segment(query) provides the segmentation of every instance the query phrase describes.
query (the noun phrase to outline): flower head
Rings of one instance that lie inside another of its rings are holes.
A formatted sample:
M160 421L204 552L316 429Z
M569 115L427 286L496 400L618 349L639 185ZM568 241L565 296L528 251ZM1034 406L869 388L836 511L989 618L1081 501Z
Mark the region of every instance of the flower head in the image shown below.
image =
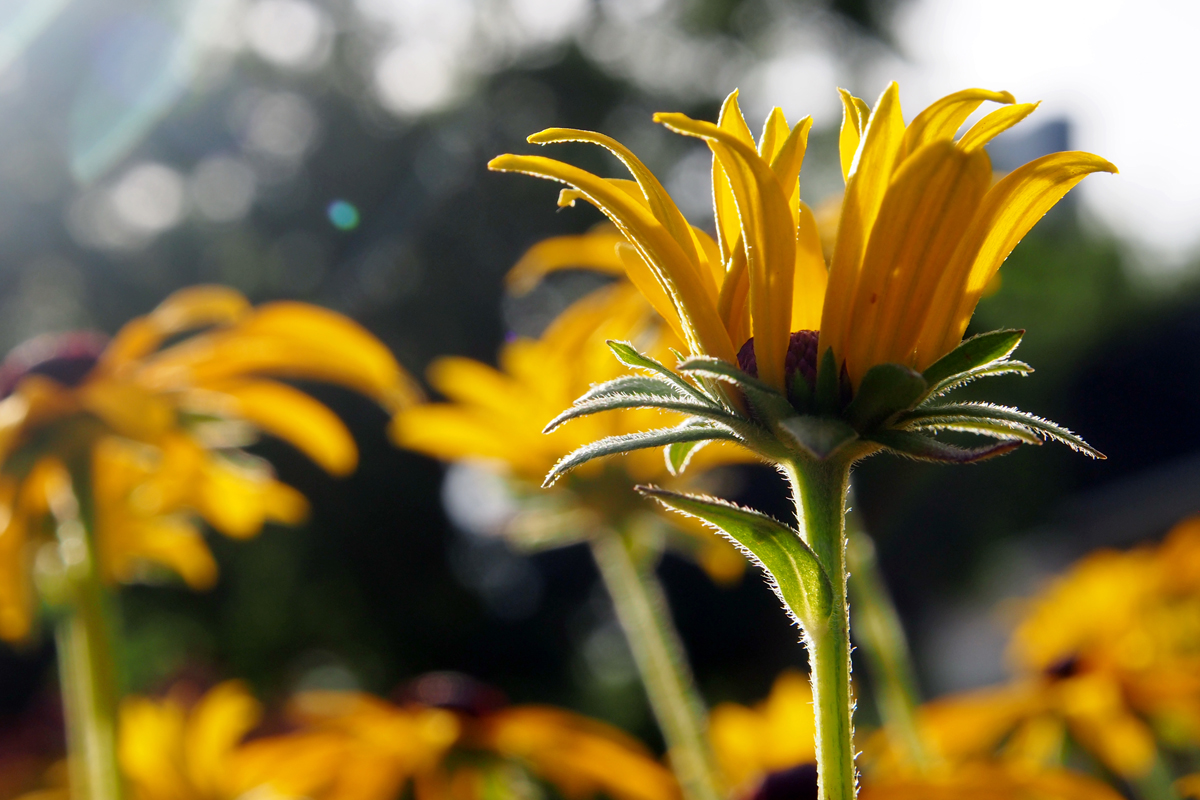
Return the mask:
M1101 157L1079 152L1054 153L1031 162L995 181L984 145L1029 115L1037 104L1017 104L1009 93L969 88L936 101L905 125L894 83L872 108L843 91L845 113L840 139L845 190L828 268L815 215L801 198L800 177L811 119L790 125L778 107L770 114L756 143L732 93L715 124L674 113L658 113L654 119L677 133L706 140L713 153L714 238L688 223L656 177L625 147L601 133L552 128L530 136L531 143L590 142L608 149L622 161L635 180L605 179L559 161L539 156L502 155L491 162L491 169L526 173L565 183L560 206L585 198L605 214L624 238L615 248L629 278L684 341L693 356L680 370L738 387L723 402L739 413L751 405L750 421L765 423L770 437L822 459L857 440L856 458L886 447L916 458L962 462L1006 452L1020 443L1055 438L1098 455L1066 430L1015 410L971 402L930 409L929 403L955 386L986 375L1029 371L1028 366L1007 360L1023 332L999 332L977 342L960 344L978 299L1012 249L1046 211L1088 174L1116 169ZM947 429L972 432L1002 440L993 447L967 450L935 441L925 434ZM1001 104L958 137L958 129L984 101ZM741 430L733 434L774 461L780 454ZM745 378L789 402L765 401ZM825 419L778 426L795 415Z
M254 308L236 291L216 286L191 288L172 295L149 315L132 320L109 341L91 333L37 338L13 351L0 368L0 566L8 579L0 582L0 635L11 640L25 636L30 626L29 549L44 535L48 518L76 514L82 502L93 512L98 568L109 581L129 581L144 575L150 566L167 567L196 589L212 584L216 567L192 519L198 514L224 534L235 537L253 536L268 520L295 524L306 514L306 501L298 492L275 479L267 463L242 451L260 431L286 440L334 476L353 471L358 451L346 426L327 407L279 378L325 381L363 392L391 411L418 399L419 391L382 344L354 322L331 311L299 303L281 302Z

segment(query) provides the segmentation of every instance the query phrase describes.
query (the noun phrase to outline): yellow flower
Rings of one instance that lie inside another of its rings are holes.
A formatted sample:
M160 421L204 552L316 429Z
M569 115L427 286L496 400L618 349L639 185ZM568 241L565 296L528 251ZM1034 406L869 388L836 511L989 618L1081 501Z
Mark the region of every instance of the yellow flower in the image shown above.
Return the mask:
M1101 550L1083 559L1027 603L1025 613L1013 635L1009 654L1024 680L1038 683L1049 700L1049 713L1062 720L1075 738L1120 775L1143 775L1152 767L1156 754L1155 735L1174 747L1200 744L1200 517L1177 524L1160 545L1139 547L1125 552Z
M411 784L418 800L478 800L484 786L503 779L510 765L519 765L556 786L568 799L589 798L601 793L619 800L679 800L675 778L638 743L607 725L558 709L540 706L516 706L471 713L414 703L398 705L355 692L306 692L294 697L287 712L288 733L255 735L264 720L263 708L240 681L229 681L215 687L196 700L189 700L186 687L178 687L165 698L128 697L121 705L118 758L133 800L235 800L246 796L305 797L314 800L395 800Z
M94 506L95 547L102 576L113 582L141 577L151 565L169 568L197 589L212 584L216 566L188 515L197 513L224 534L235 537L253 536L267 520L294 524L307 513L303 496L273 478L269 465L240 451L260 431L286 440L335 476L353 471L358 450L345 426L327 407L277 378L327 381L360 391L392 411L419 398L418 390L382 344L354 322L331 311L299 303L279 302L254 308L236 291L216 286L191 288L172 295L150 314L127 323L109 343L90 333L42 337L13 350L0 369L0 571L0 636L15 640L27 635L30 624L29 558L31 546L45 536L48 511L59 517L77 500Z
M815 761L814 724L810 678L794 670L786 670L777 677L767 699L752 708L729 702L717 705L710 714L709 733L713 748L728 785L739 795L751 791L769 774Z
M559 201L568 206L581 196L608 216L630 244L623 256L630 279L683 338L690 350L736 364L739 347L752 336L755 368L759 379L782 393L787 387L786 364L794 330L819 330L818 357L830 349L855 388L872 365L895 362L922 371L958 344L983 290L1011 250L1040 217L1088 173L1117 170L1109 162L1087 153L1058 153L1039 158L995 182L984 145L1031 113L1037 104L1017 104L1009 93L968 88L933 103L905 126L895 84L890 85L873 108L843 92L845 114L840 137L842 167L846 186L831 265L827 271L814 214L800 199L799 176L812 119L790 126L778 107L768 116L757 146L731 93L715 125L674 113L659 113L654 118L675 132L706 140L712 149L716 240L688 224L659 181L628 149L601 133L554 128L530 136L533 143L580 141L602 145L624 162L635 181L604 179L560 161L536 156L503 155L490 162L491 169L531 174L568 184ZM1003 104L956 139L958 128L985 100Z
M563 456L591 441L642 430L659 420L660 412L647 409L623 409L602 417L588 417L545 433L546 425L590 387L619 377L625 372L604 342L610 339L631 339L652 352L665 355L680 344L633 287L623 281L604 288L571 305L538 339L516 339L501 348L499 370L468 358L444 357L434 362L428 370L429 383L451 402L413 405L398 412L390 430L396 444L448 461L475 460L486 462L517 481L518 491L528 494ZM661 452L637 451L603 465L594 463L548 497L532 495L509 532L528 546L565 543L634 520L660 520L691 535L675 543L692 551L700 563L718 580L740 576L745 561L729 544L701 527L651 511L635 500L631 488L637 482L673 480ZM589 264L590 253L614 253L611 231L600 230L584 236L552 240L535 246L513 271L520 281L565 264ZM690 466L700 469L750 459L748 452L721 442L694 453Z

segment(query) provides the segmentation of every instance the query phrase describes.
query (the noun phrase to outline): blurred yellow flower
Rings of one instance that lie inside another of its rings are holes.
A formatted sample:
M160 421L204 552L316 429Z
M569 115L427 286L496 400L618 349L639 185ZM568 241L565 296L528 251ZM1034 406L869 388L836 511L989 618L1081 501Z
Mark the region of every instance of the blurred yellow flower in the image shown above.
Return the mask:
M605 437L644 430L661 420L661 412L649 409L625 409L574 421L545 434L545 426L591 386L623 375L626 371L605 344L606 339L631 340L655 355L666 356L680 344L633 287L623 280L592 293L568 307L537 340L520 338L503 346L498 369L464 357L444 357L434 362L427 373L431 385L451 402L419 404L402 409L394 418L390 433L397 444L447 461L478 460L517 480L515 487L526 502L508 530L514 540L527 546L557 545L585 539L594 533L648 522L690 534L672 541L693 556L717 580L737 579L746 561L727 542L701 526L647 506L631 491L634 484L648 482L675 483L661 452L642 450L589 465L547 494L535 489L557 461L580 446ZM614 256L612 232L601 229L585 236L554 239L535 246L514 271L520 280L540 275L562 264L587 266ZM696 452L689 463L693 471L753 459L747 451L726 443L715 443Z
M334 312L301 303L279 302L254 308L234 290L210 285L177 292L146 316L130 321L108 342L92 333L39 337L14 350L0 367L0 579L0 637L19 640L30 631L30 548L41 536L44 517L66 490L92 515L99 570L107 581L132 581L154 566L169 568L197 589L212 584L216 567L189 515L196 512L225 535L243 537L254 535L267 520L295 523L306 514L306 501L297 491L275 480L268 464L240 450L260 431L288 441L334 476L353 471L358 453L348 429L326 406L276 378L326 381L362 392L393 412L419 398L419 391L382 344L354 322Z
M265 711L241 681L227 681L198 697L181 685L162 699L132 696L122 702L119 727L119 760L131 800L235 800L246 797L305 798L312 800L397 800L411 783L416 800L479 800L519 777L511 771L523 770L554 785L568 800L583 800L602 794L616 800L679 800L679 789L672 774L634 740L608 725L559 709L543 706L514 706L482 711L453 710L416 703L397 705L357 692L310 691L294 696L286 713L286 733L260 734ZM64 770L57 768L46 779L47 789L22 796L20 800L65 800L68 794Z
M692 350L738 364L741 344L754 337L740 364L776 390L786 391L788 366L806 349L820 355L830 348L856 387L871 365L896 362L921 371L959 344L979 297L1012 249L1040 217L1088 173L1117 170L1109 162L1087 153L1056 153L1032 161L994 183L985 144L1032 113L1037 104L1016 104L1011 94L970 88L940 99L904 125L896 85L891 84L873 108L843 91L844 119L840 136L841 162L846 185L831 263L827 271L816 218L800 197L799 180L811 119L790 126L779 107L770 112L757 145L738 107L736 92L727 98L716 125L675 113L659 113L654 119L676 132L706 140L712 149L716 240L689 224L655 176L624 146L607 136L587 131L554 128L529 136L531 143L588 142L605 147L622 161L636 181L604 179L560 161L538 156L501 155L490 162L490 169L530 174L566 184L559 205L585 198L610 218L629 243L619 248L629 277ZM1003 104L955 140L960 126L985 100ZM819 346L810 342L819 329Z
M709 733L715 754L729 787L739 796L752 791L768 774L815 761L814 719L810 681L807 675L790 669L778 675L767 699L752 708L729 702L719 704L710 712Z

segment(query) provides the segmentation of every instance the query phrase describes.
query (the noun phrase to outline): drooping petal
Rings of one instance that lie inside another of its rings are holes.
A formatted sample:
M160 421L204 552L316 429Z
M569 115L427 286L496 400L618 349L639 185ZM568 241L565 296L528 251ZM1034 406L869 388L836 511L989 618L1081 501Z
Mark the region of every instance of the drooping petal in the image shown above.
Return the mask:
M251 310L249 302L242 294L231 288L217 285L204 285L187 288L173 293L148 315L135 319L121 329L106 348L99 365L103 368L115 368L149 354L168 337L201 327L233 324L247 316Z
M226 415L249 421L260 429L291 444L333 476L349 475L357 465L358 452L353 438L341 419L326 406L302 391L278 382L269 380L244 380L213 387Z
M504 155L491 160L488 169L524 173L564 183L584 193L585 198L613 221L654 271L656 277L670 296L684 326L685 341L694 351L733 361L736 356L734 348L703 285L679 245L648 211L602 179L568 164L543 157Z
M1008 104L1015 103L1015 99L1008 91L999 92L973 88L959 91L942 98L923 110L907 127L896 159L901 162L921 148L924 144L941 139L951 139L966 120L984 101Z
M940 277L991 182L990 164L986 153L964 154L948 138L924 145L897 172L880 209L865 253L849 323L853 333L843 354L852 383L855 387L869 368L880 363L901 363L910 367L916 336Z
M228 681L218 685L206 693L188 716L182 747L185 767L192 786L204 797L226 796L229 756L247 733L257 725L262 716L262 707L241 681Z
M619 159L634 177L644 196L647 206L655 217L682 249L689 264L695 269L700 263L690 231L690 226L681 212L669 196L659 180L628 148L606 135L588 131L559 128L549 128L527 138L531 143L538 144L573 142L591 143L605 148ZM698 280L705 281L709 276L696 269ZM716 289L714 285L709 292L715 299Z
M692 120L683 114L655 114L655 120L682 134L705 139L719 158L731 182L742 223L750 284L750 307L759 377L767 384L782 389L785 385L784 362L788 345L795 252L792 217L787 207L787 198L775 175L755 150L712 123Z
M958 143L959 148L965 151L969 151L983 147L999 134L1016 125L1032 113L1041 102L1010 105L993 111L974 124L961 138Z
M1042 216L1082 179L1095 172L1117 172L1117 168L1105 159L1083 152L1062 152L1048 155L1028 163L1009 174L988 191L955 253L938 288L917 344L917 369L923 368L954 347L960 340L983 290L1016 245Z
M904 132L897 85L893 82L882 94L864 129L863 141L850 168L840 221L820 328L819 353L831 348L838 358L843 358L848 339L851 309L862 263L863 253L892 175L893 164ZM850 102L843 96L844 104Z
M615 250L617 244L626 240L614 227L607 225L584 234L554 237L540 241L526 251L506 276L506 286L509 291L517 295L525 294L536 286L546 274L563 269L589 269L608 274L619 275L623 273L624 267Z

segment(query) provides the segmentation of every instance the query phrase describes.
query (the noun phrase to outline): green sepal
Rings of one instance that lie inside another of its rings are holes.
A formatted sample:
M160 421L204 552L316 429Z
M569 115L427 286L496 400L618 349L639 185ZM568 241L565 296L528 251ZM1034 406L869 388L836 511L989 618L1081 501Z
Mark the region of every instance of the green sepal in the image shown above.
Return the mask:
M870 368L863 377L853 399L845 410L844 416L857 431L868 431L880 425L897 413L911 408L925 393L928 385L921 374L903 365L892 363L883 363Z
M651 486L637 486L637 491L682 514L700 519L723 534L766 573L769 583L795 621L810 630L824 624L831 617L833 601L832 585L817 556L793 529L764 514L715 498L677 493Z
M664 457L668 471L674 476L681 475L685 470L693 455L710 442L710 439L684 442L675 442L664 447ZM677 427L681 428L702 429L708 427L707 423L703 420L693 418L686 420Z
M809 412L813 410L814 389L809 384L801 371L797 369L793 373L788 386L788 399L794 408L802 412Z
M608 395L585 401L576 401L575 405L561 413L547 424L542 433L549 433L568 421L580 417L611 410L649 408L688 414L734 425L740 424L744 421L733 415L714 403L709 402L702 404L689 399L674 399L651 395L634 395Z
M819 414L832 415L836 414L840 407L840 374L831 348L827 348L819 361L815 391L815 402L816 410Z
M680 391L675 385L669 382L655 377L639 375L624 375L609 381L594 385L576 400L576 403L606 396L636 394L672 398L681 398L689 396Z
M640 449L659 447L678 442L688 442L717 440L742 441L731 431L720 428L670 428L616 436L606 437L579 448L558 461L544 479L542 487L547 488L552 485L565 473L587 462L600 457L625 453Z
M944 381L967 371L1007 358L1018 346L1024 334L1024 330L1006 329L979 334L963 341L952 351L936 361L922 373L929 386L936 387Z
M960 464L973 463L1008 453L1020 446L1022 442L1013 439L982 447L966 448L948 444L916 432L900 430L884 430L874 432L865 437L869 441L879 444L896 453L916 460Z
M1044 439L1054 440L1098 459L1106 459L1104 455L1070 430L1047 420L1011 407L979 402L970 402L927 407L912 410L901 417L900 423L907 427L938 428L951 428L960 423L984 422L1004 426L1027 429Z
M1034 372L1033 368L1023 362L1011 360L1001 360L954 375L931 387L926 396L926 400L938 397L980 378L1010 374L1028 375Z
M671 370L658 362L638 352L631 343L614 340L607 340L607 344L619 361L629 367L643 369L657 374L684 394L691 396L701 402L712 402L712 399Z
M858 433L847 423L835 418L810 416L793 416L778 422L779 428L791 437L793 441L818 460L825 460L858 438Z
M681 363L678 368L681 372L714 378L733 385L742 390L757 415L764 420L777 419L791 415L794 411L786 398L771 387L725 361L707 356L695 356Z

